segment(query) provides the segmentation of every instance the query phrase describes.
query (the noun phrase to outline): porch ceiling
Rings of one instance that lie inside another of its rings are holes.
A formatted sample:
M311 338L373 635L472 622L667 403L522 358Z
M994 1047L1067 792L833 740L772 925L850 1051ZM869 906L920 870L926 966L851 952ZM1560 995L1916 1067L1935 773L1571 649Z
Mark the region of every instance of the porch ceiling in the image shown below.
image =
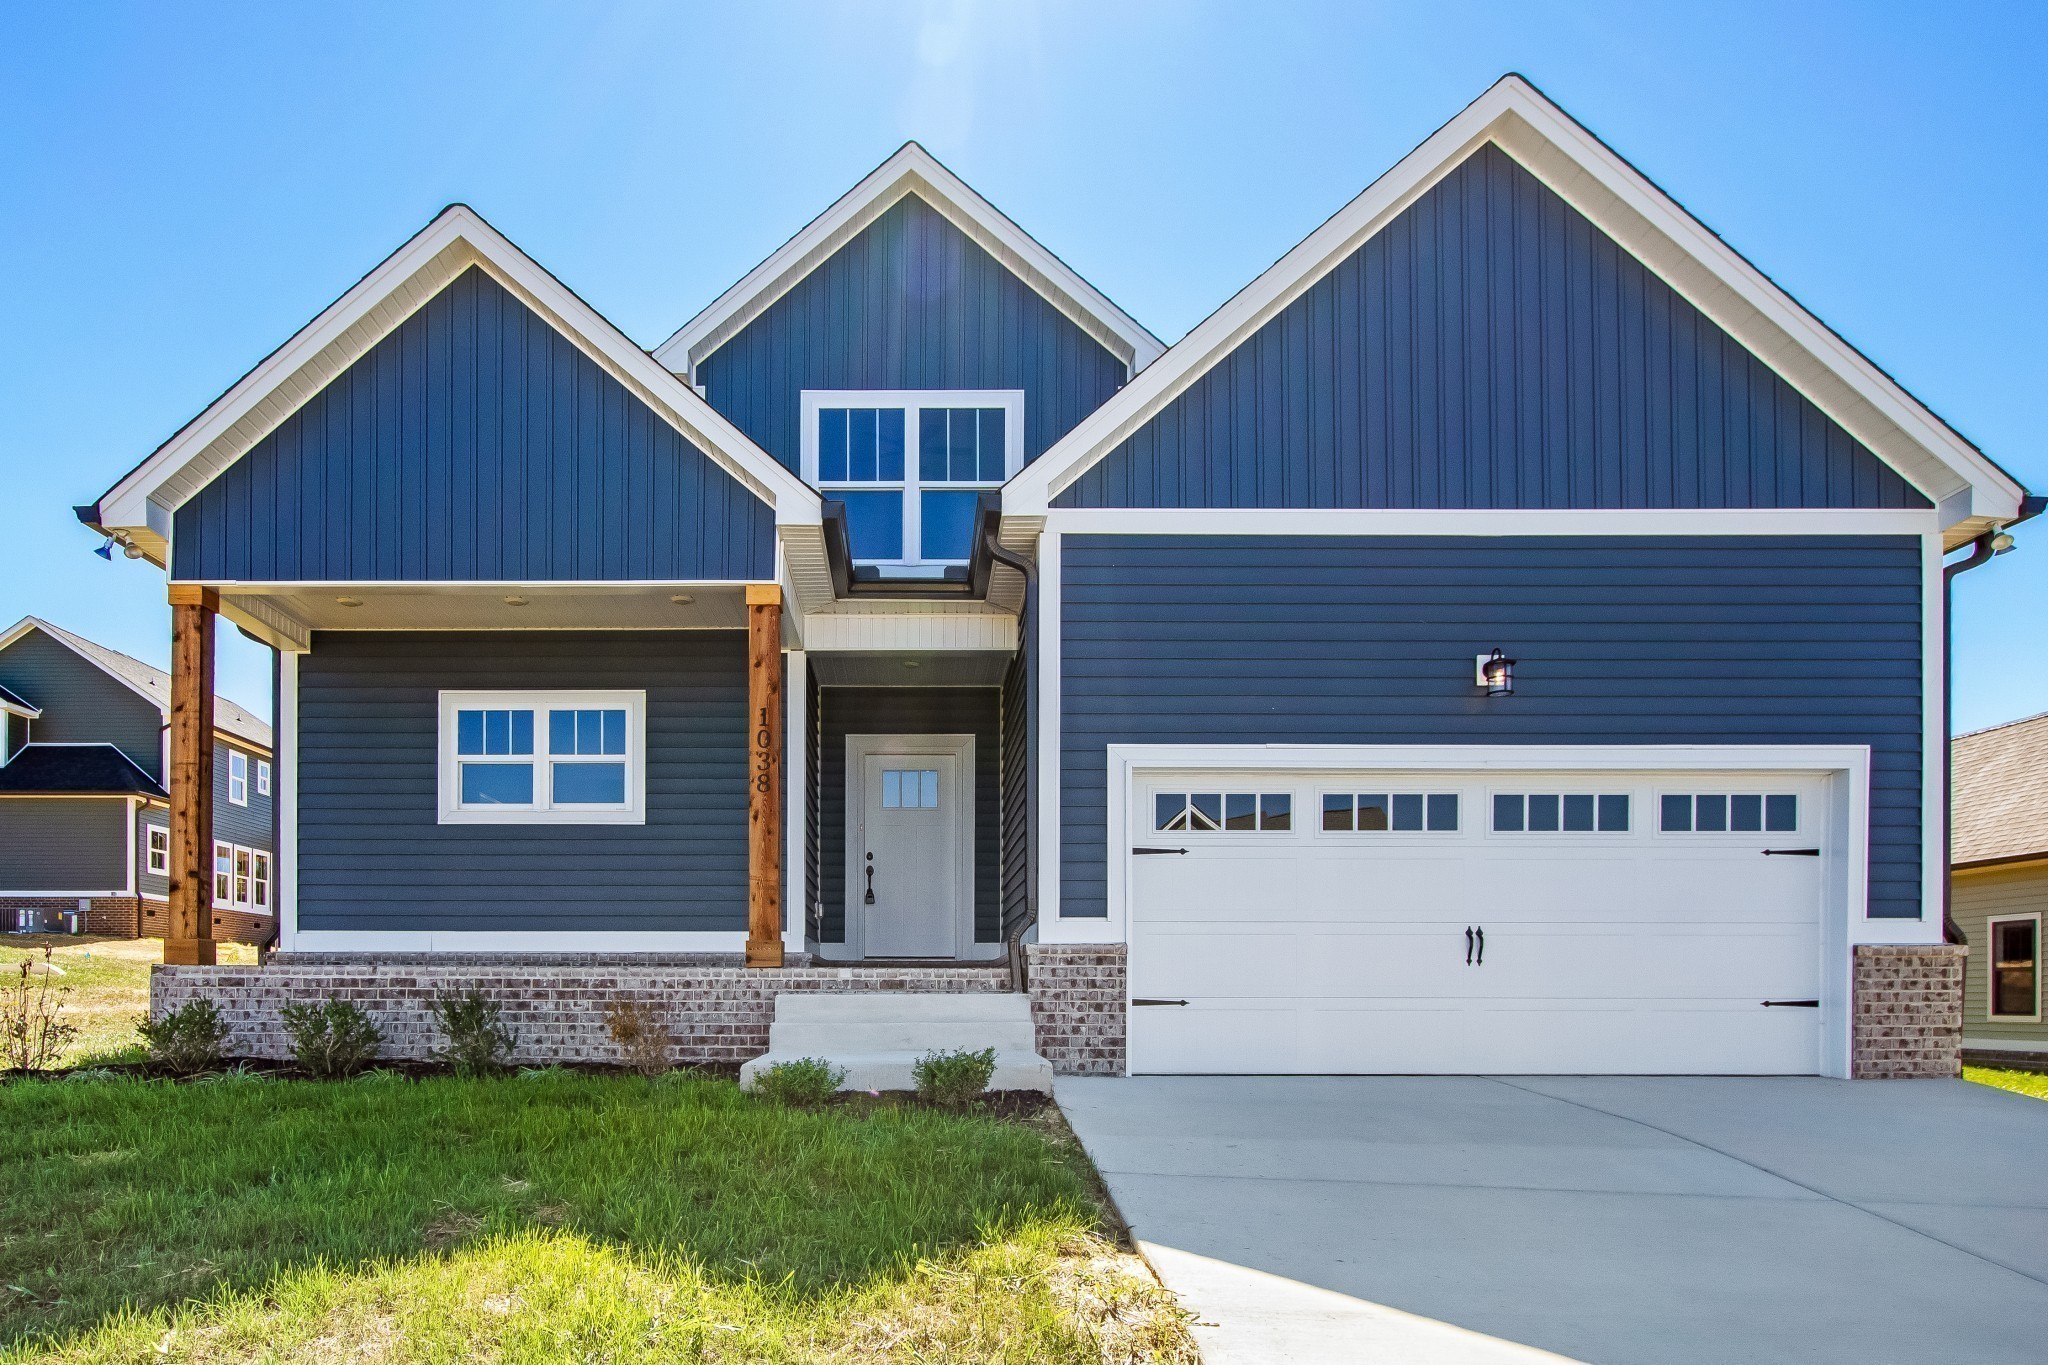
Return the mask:
M301 635L312 630L615 629L742 629L747 624L743 585L641 584L582 583L557 585L507 583L431 584L334 583L314 585L230 585L221 587L222 611L232 619L252 618L273 629Z
M1000 686L1011 656L1006 652L969 650L884 652L876 651L813 651L807 657L809 668L821 686L892 686L919 687Z

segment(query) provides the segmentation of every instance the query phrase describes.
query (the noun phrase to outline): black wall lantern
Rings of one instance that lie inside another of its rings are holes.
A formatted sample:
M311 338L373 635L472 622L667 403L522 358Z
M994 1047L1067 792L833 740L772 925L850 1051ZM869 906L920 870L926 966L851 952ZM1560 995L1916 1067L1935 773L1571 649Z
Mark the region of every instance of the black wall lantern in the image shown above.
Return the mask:
M1501 649L1495 648L1490 653L1476 656L1476 684L1485 689L1488 697L1504 697L1513 695L1515 659L1505 657Z

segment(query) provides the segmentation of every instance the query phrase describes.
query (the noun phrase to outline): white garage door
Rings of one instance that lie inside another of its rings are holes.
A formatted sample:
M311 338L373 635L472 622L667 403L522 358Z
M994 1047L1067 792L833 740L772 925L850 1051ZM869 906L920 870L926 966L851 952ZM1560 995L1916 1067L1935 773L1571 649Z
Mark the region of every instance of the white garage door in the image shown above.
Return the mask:
M1431 1073L1808 1074L1819 1070L1818 1009L1824 779L1784 774L1137 772L1131 799L1129 1069L1141 1073Z

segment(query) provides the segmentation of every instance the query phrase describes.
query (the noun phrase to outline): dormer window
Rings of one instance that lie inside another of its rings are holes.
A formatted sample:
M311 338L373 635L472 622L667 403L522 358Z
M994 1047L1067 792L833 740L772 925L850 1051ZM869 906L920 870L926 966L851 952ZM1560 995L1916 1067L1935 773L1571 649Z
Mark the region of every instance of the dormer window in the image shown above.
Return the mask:
M804 477L828 496L845 502L853 561L907 577L935 575L968 561L978 494L998 487L1022 466L1022 391L932 391L805 391L802 395Z

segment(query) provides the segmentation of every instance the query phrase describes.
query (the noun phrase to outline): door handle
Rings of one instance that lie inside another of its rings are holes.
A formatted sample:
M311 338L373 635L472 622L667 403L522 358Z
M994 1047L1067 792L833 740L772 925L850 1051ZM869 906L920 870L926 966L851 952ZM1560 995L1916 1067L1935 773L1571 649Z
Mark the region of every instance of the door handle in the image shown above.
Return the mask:
M1135 855L1185 855L1189 850L1184 848L1135 847L1130 851Z
M874 868L872 860L872 853L867 855L869 860L865 869L866 875L866 887L864 899L864 904L871 906L876 903L876 899L873 886Z
M1786 848L1782 849L1766 849L1762 851L1763 856L1789 856L1818 857L1821 853L1820 848Z
M1465 965L1472 965L1473 961L1474 937L1474 930L1470 925L1465 928L1466 952Z
M1483 965L1485 942L1483 925L1476 930L1477 946L1477 956L1475 960L1475 965Z

